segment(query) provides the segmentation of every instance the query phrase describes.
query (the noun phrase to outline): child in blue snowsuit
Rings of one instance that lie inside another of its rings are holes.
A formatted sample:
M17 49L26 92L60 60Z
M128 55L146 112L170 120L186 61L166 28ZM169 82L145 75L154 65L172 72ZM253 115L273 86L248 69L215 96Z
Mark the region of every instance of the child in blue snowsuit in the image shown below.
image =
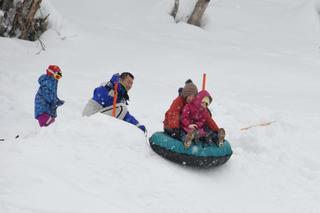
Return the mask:
M40 127L44 127L48 126L55 121L57 115L56 111L58 107L64 104L64 101L60 100L57 96L57 91L58 81L62 76L61 70L58 66L54 65L50 65L46 71L47 73L40 76L38 81L40 86L35 97L35 118L38 120Z
M119 119L123 120L136 126L142 130L142 131L146 132L145 126L140 124L135 118L135 117L131 115L127 109L129 99L128 92L131 88L133 83L134 77L131 73L125 72L120 75L118 73L113 75L110 81L104 84L99 87L95 88L93 95L93 98L89 100L83 111L82 116L90 116L98 112L111 116L112 115L114 94L115 94L114 87L117 82L118 84L117 94L116 111L115 116Z

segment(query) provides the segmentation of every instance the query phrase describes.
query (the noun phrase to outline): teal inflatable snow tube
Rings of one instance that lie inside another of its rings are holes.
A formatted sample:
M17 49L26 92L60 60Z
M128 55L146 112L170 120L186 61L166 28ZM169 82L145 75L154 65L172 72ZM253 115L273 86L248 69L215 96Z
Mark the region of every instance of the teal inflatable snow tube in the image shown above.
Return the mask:
M226 162L230 158L232 154L232 150L229 142L226 139L223 146L219 147L215 144L193 143L190 148L185 148L182 142L173 138L169 136L163 132L156 132L151 136L149 140L151 148L157 153L162 156L174 162L188 166L199 167L204 167L206 168L220 165Z

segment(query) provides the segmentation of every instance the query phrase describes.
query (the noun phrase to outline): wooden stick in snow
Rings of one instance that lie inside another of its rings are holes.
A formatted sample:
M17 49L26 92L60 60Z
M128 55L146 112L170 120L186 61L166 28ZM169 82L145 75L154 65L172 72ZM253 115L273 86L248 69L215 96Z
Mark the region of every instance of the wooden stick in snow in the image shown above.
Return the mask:
M241 128L240 130L242 131L247 130L254 127L265 126L267 126L275 122L276 121L272 121L270 122L266 122L253 125L251 125L247 127Z

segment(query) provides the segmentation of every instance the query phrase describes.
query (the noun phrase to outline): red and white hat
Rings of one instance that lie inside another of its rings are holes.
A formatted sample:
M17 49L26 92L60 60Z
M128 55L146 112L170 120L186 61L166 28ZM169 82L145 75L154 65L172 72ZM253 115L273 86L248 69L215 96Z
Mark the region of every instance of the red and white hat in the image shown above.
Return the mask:
M47 75L52 76L55 74L60 73L61 75L61 68L60 70L59 66L55 65L49 65L46 71L47 73Z

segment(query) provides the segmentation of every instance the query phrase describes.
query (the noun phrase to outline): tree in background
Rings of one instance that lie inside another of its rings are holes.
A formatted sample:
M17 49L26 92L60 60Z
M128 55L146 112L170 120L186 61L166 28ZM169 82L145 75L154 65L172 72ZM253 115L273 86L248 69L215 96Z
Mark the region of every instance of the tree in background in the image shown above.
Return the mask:
M201 27L201 20L208 5L210 1L211 0L198 0L192 13L187 22L188 23L197 26ZM170 15L174 17L175 20L179 7L179 0L175 0L175 3L173 8L170 14Z
M0 9L4 11L9 11L9 9L13 7L13 0L0 0Z
M44 17L35 17L36 14L40 7L42 0L21 0L15 4L13 0L0 0L0 36L7 37L17 37L21 39L33 41L37 40L44 31L46 31L48 23L47 20L48 16Z
M170 12L171 17L172 15L175 20L178 11L179 5L179 0L175 0L174 8L173 9L171 13Z
M200 26L201 24L201 20L208 5L210 1L211 0L198 0L192 13L188 21L188 23L196 26Z

